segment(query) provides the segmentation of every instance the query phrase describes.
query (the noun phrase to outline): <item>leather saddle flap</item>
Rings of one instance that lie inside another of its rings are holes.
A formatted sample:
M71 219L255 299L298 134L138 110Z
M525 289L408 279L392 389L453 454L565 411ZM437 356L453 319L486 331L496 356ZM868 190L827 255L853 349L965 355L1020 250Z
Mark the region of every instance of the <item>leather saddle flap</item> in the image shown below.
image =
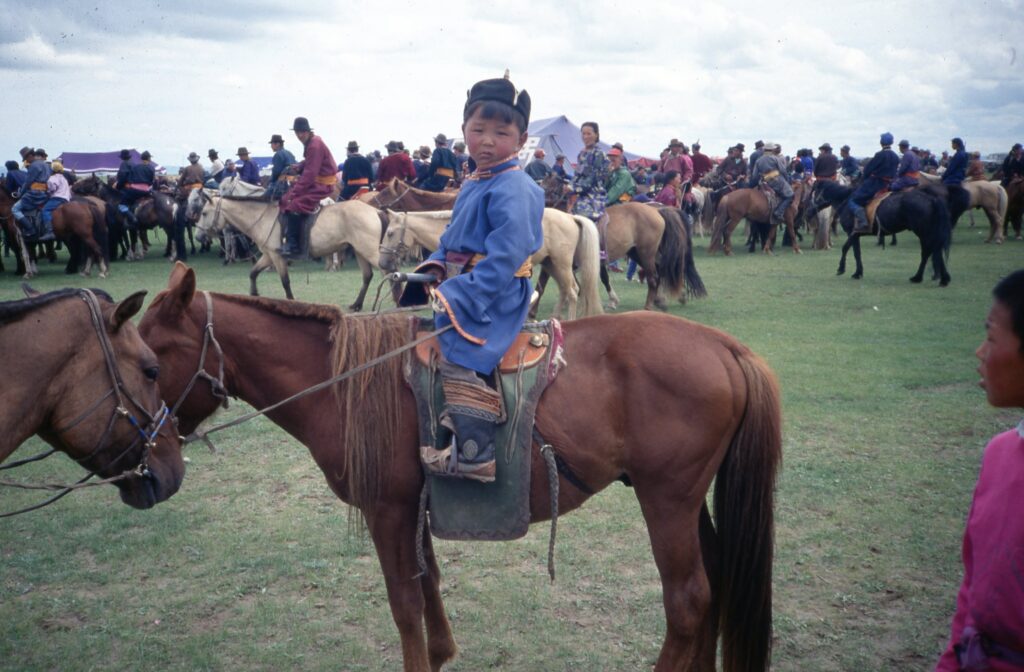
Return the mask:
M503 373L515 372L519 368L521 356L524 369L530 368L536 365L544 359L547 353L550 342L549 334L545 333L520 332L513 343L503 356L498 369ZM417 358L421 364L425 366L429 364L432 356L440 357L440 348L438 340L434 338L417 345L415 350ZM429 331L418 331L414 337L418 338L424 336Z

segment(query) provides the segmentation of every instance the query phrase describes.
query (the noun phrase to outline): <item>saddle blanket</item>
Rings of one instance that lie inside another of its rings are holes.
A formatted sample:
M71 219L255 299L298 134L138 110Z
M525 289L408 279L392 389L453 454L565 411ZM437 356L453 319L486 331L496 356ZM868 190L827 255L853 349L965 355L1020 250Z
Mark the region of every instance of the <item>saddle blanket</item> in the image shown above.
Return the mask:
M879 205L887 198L894 193L899 193L889 191L887 189L877 193L867 205L866 204L865 211L866 217L873 231L876 229L877 221L876 223L875 216Z
M502 395L501 420L495 438L497 461L495 482L487 483L428 474L425 487L429 490L428 510L432 534L438 538L456 540L508 540L520 538L527 532L530 520L530 475L534 417L541 395L564 363L562 328L557 320L526 324L493 375ZM406 381L413 390L417 406L420 444L443 448L451 442L451 432L440 424L439 417L444 407L444 399L438 365L440 354L437 339L431 339L406 355L404 370ZM411 336L416 337L433 329L433 319L416 317L411 320Z

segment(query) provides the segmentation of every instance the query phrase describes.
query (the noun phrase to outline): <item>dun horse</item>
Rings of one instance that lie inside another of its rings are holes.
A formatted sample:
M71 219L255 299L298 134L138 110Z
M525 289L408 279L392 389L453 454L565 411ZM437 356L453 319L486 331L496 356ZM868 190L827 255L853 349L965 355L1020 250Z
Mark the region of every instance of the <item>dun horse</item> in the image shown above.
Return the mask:
M1002 244L1004 239L1002 224L1006 216L1008 205L1008 198L1007 191L997 182L981 180L965 180L961 185L968 193L970 198L968 206L969 211L979 208L984 211L989 221L990 227L989 235L985 242L990 243ZM941 184L941 176L921 172L920 176L925 183ZM957 223L951 216L951 226L955 228Z
M277 203L260 200L222 198L208 189L195 189L189 196L187 208L190 216L198 212L197 226L203 233L222 229L227 225L233 226L253 240L263 254L250 270L250 295L258 296L257 278L260 273L272 267L277 270L287 297L293 299L287 261L280 255L281 233ZM357 297L348 309L360 311L373 276L373 267L379 268L379 247L385 225L380 213L372 207L358 201L352 200L323 206L315 223L309 231L309 254L313 257L326 257L348 246L352 247L362 274L363 283Z
M935 184L893 193L879 204L875 216L879 228L878 235L893 234L909 229L920 239L921 257L919 268L910 281L916 283L922 282L924 269L930 257L941 286L947 286L951 279L944 260L951 243L951 225L945 190ZM861 236L871 234L853 234L853 215L846 204L853 192L853 188L843 186L835 182L819 181L813 186L811 213L828 205L839 211L840 223L848 237L842 249L841 259L837 274L841 275L845 272L847 252L853 247L856 269L852 279L863 278L860 243Z
M598 291L599 263L598 235L594 223L586 217L573 216L550 208L545 208L542 223L545 243L532 258L532 264L542 267L538 286L538 296L543 294L543 288L549 277L553 277L559 287L560 296L552 317L561 318L565 310L569 320L602 313ZM398 213L388 211L389 226L382 241L380 263L383 270L396 271L403 252L411 246L418 245L433 251L438 248L441 235L450 221L451 211L412 213ZM580 280L578 285L573 273L574 262L578 267ZM536 302L531 310L531 316L536 316Z
M695 266L692 251L692 238L678 209L653 206L649 204L630 202L607 208L608 220L605 243L607 258L613 260L626 256L635 261L643 270L648 289L644 310L650 310L655 307L664 310L666 306L662 292L685 301L684 288L691 296L705 296L706 291ZM542 182L547 207L567 211L571 208L571 197L567 198L566 187L561 178L552 173ZM614 311L620 300L611 285L606 263L601 263L601 279L609 297L609 309Z
M122 501L136 508L148 508L172 496L179 487L185 472L180 443L156 385L159 368L156 356L144 343L130 318L141 308L145 292L139 292L116 304L105 293L67 289L0 304L0 371L4 371L4 385L0 390L0 463L34 433L102 478L116 478Z
M560 476L559 511L574 511L594 493L619 480L630 483L639 499L662 584L667 628L655 671L715 670L717 643L720 637L725 671L768 670L770 650L774 483L781 452L780 398L776 380L764 361L735 339L719 331L672 316L646 312L591 317L563 324L566 365L542 395L536 417L537 429L576 477L576 484ZM393 358L341 384L334 395L324 389L268 412L268 417L307 447L336 495L361 510L377 550L392 615L399 631L405 672L439 671L458 651L443 604L439 569L428 534L417 542L418 513L423 474L419 461L415 400L403 382L401 358ZM166 398L179 400L179 429L187 434L218 409L221 400L206 383L187 388L199 365L215 381L220 369L225 390L260 409L409 342L408 315L344 316L335 307L197 292L194 272L178 262L166 290L156 297L140 322L140 331L161 362L160 386ZM551 509L545 464L533 444L531 516L535 522L548 518ZM201 360L206 334L216 328L219 356ZM714 479L714 523L705 499ZM422 549L429 571L421 575L415 558ZM253 333L275 333L275 340L252 339Z

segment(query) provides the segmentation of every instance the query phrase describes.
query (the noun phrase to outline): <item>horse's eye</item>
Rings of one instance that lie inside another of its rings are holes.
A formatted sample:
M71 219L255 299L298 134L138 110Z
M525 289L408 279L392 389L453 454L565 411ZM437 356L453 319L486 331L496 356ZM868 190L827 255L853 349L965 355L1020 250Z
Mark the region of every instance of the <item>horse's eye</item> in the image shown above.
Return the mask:
M154 366L152 367L148 367L143 370L144 374L149 380L153 381L157 380L159 373L159 367Z

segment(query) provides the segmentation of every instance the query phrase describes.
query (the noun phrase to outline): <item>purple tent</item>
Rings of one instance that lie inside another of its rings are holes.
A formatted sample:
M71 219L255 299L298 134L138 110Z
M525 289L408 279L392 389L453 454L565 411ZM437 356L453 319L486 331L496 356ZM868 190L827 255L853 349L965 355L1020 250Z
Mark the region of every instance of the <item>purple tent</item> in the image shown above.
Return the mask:
M65 152L58 158L67 170L73 171L77 174L112 173L116 173L121 163L120 155L119 151L86 153L74 152ZM135 164L141 163L140 153L131 148L131 162ZM153 161L154 167L157 173L164 173L163 167Z

